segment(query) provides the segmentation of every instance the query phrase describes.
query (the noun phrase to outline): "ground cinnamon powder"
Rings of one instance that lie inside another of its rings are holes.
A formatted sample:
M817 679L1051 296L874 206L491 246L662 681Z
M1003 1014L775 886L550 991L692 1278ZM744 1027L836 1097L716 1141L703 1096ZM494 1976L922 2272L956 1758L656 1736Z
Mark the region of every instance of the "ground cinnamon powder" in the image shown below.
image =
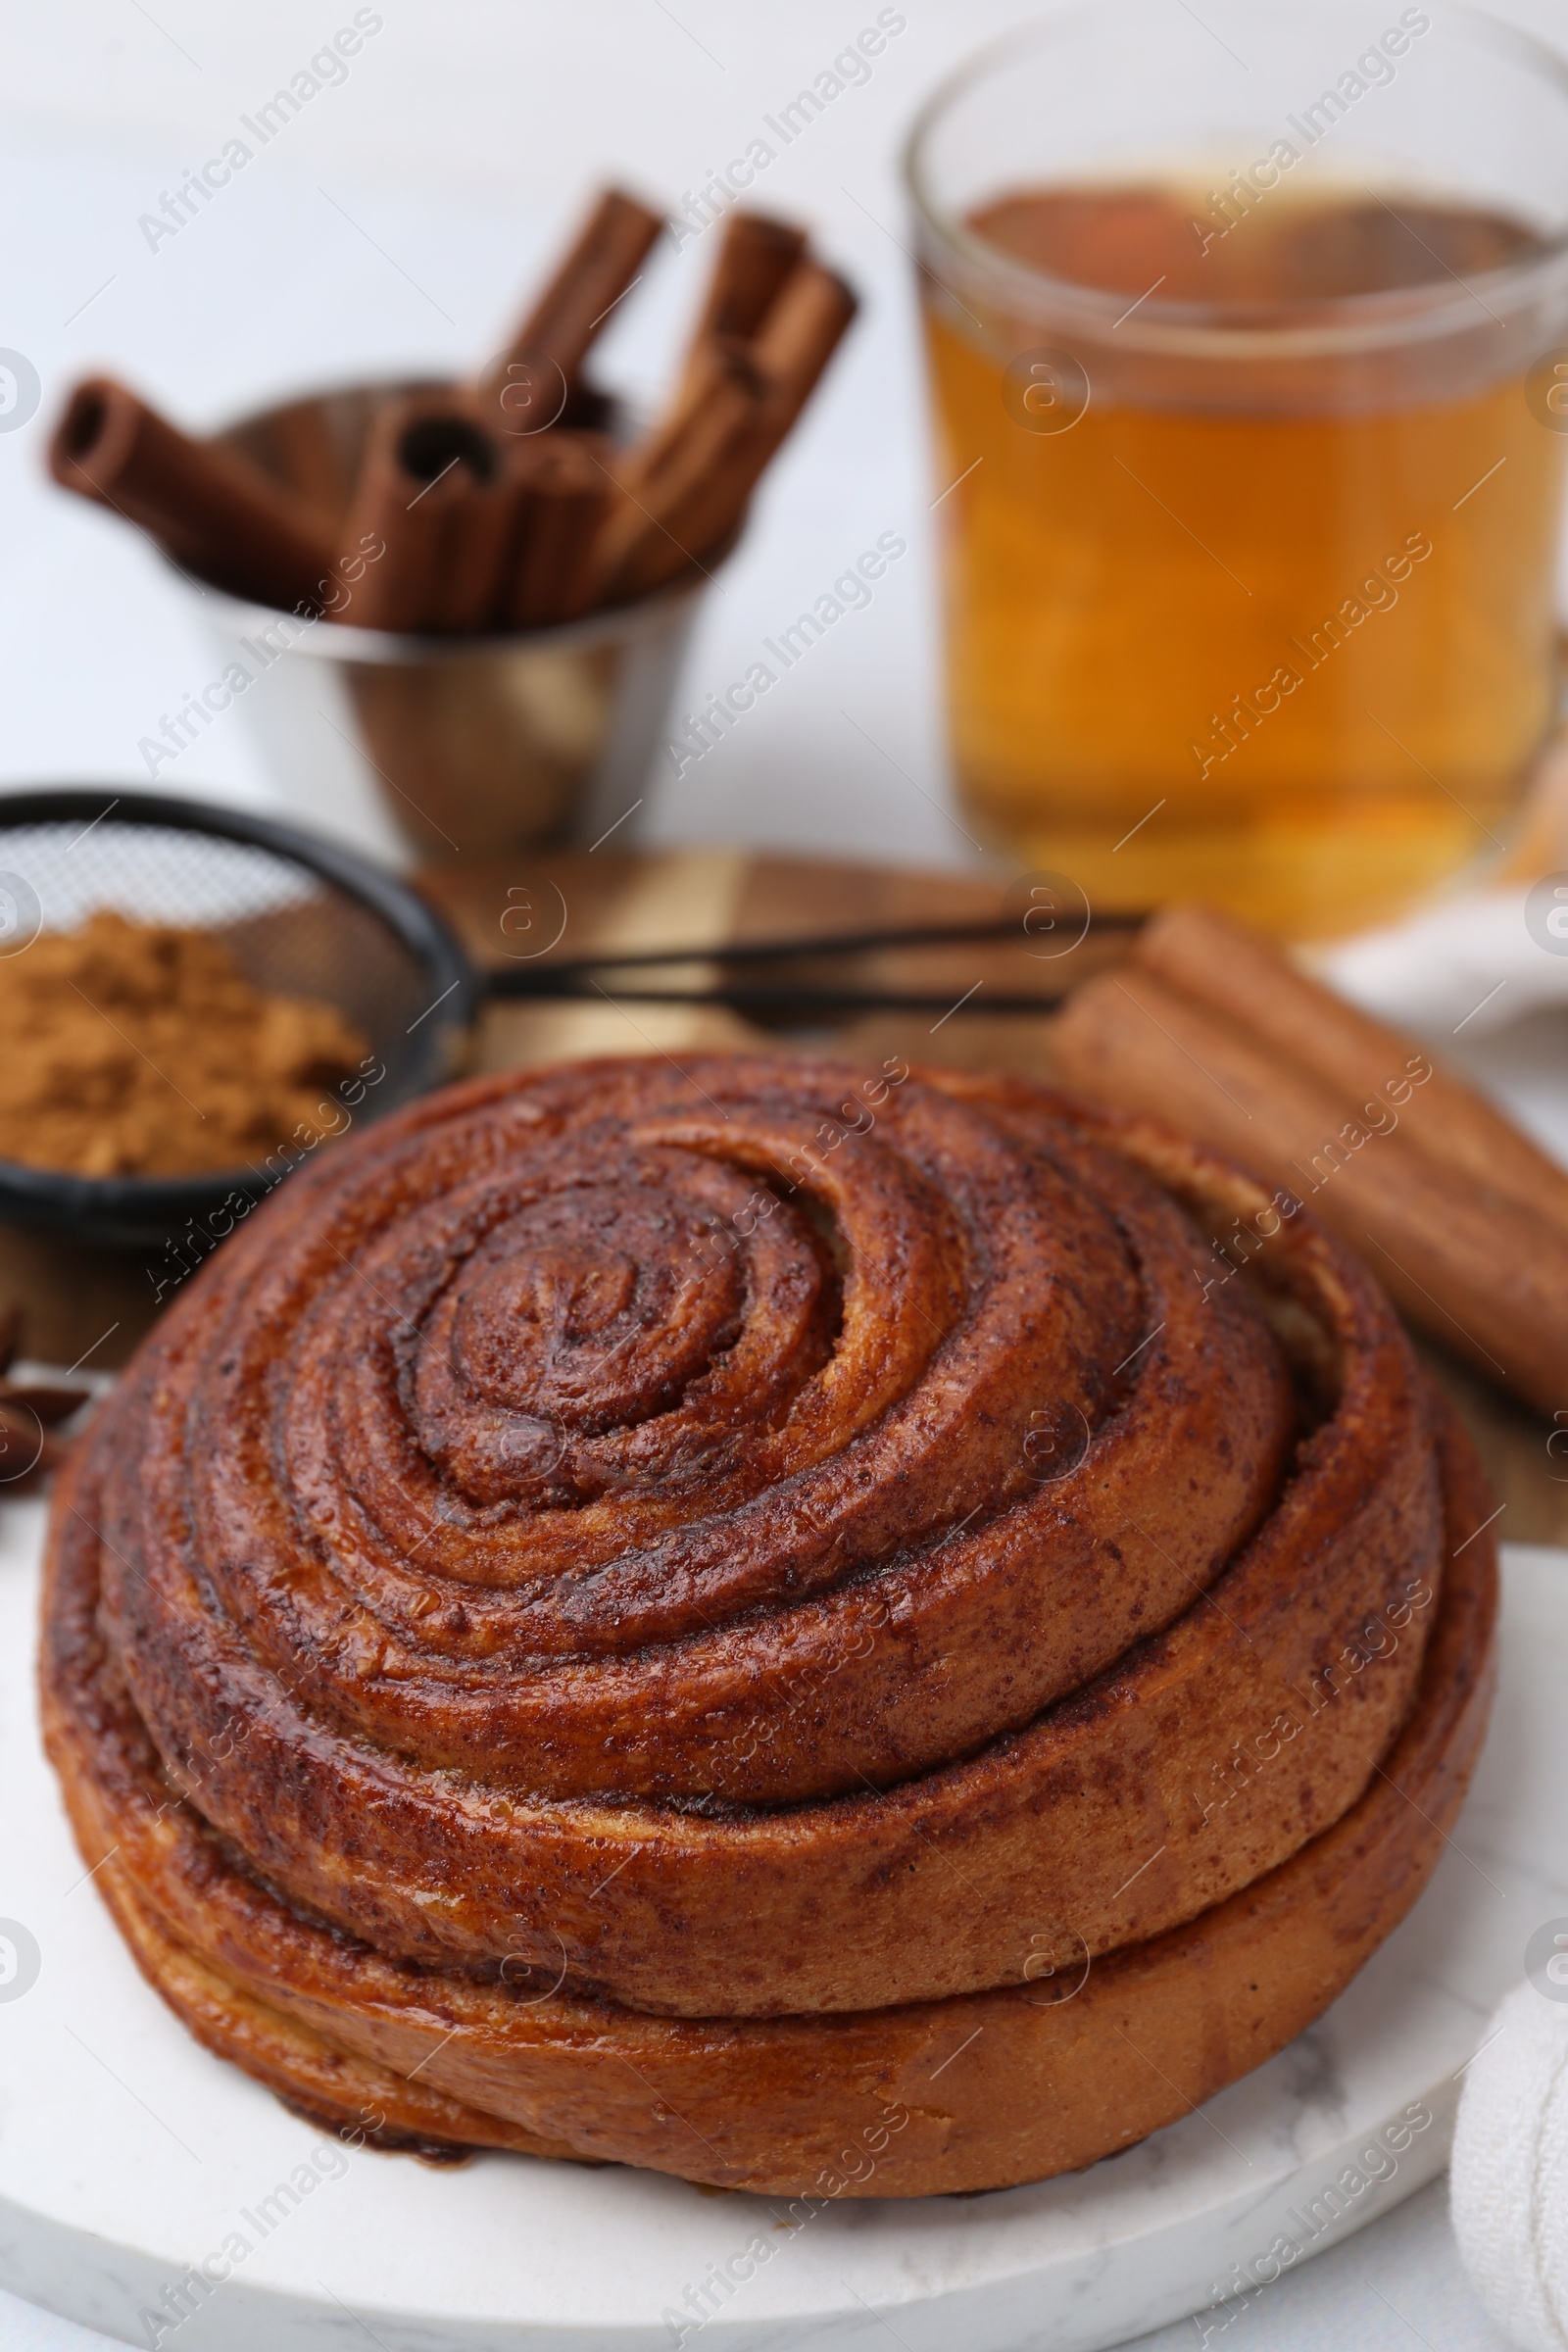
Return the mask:
M262 992L243 977L221 938L212 932L133 922L102 909L75 933L41 935L24 952L0 964L0 1158L91 1176L165 1176L228 1171L271 1151L318 1109L321 1090L355 1072L369 1043L328 1004Z

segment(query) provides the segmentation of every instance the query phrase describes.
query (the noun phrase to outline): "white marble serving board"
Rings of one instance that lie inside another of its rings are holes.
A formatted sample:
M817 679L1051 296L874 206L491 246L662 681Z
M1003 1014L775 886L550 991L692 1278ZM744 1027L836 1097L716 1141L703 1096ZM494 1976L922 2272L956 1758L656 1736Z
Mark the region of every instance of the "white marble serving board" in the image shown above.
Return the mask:
M1210 2303L1240 2266L1251 2276L1281 2235L1315 2253L1429 2180L1443 2167L1459 2076L1539 1923L1568 1912L1568 1553L1515 1546L1507 1555L1501 1697L1485 1760L1449 1850L1417 1910L1313 2031L1204 2108L1085 2175L981 2196L825 2205L792 2229L781 2201L705 2190L654 2174L486 2156L453 2172L338 2146L193 2042L137 1976L78 1862L37 1737L32 1668L42 1504L0 1504L0 2285L131 2343L195 2352L765 2352L897 2340L909 2352L1092 2352ZM723 2293L709 2281L728 2265L752 2275ZM1395 2123L1412 2105L1433 2119L1412 2134ZM738 2260L760 2238L771 2257Z

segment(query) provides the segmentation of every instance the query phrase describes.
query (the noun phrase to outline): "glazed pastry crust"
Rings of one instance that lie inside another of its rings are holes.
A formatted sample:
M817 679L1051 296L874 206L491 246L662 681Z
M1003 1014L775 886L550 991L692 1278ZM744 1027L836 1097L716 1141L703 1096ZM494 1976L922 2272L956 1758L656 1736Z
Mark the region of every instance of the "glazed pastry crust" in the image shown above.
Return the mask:
M83 1446L55 1515L43 1657L47 1736L83 1851L143 1971L202 2037L314 2115L390 2141L625 2160L727 2185L808 2194L861 2126L881 2137L848 2193L893 2196L1043 2178L1139 2138L1277 2049L1334 1997L1425 1884L1473 1761L1485 1714L1495 1570L1474 1457L1426 1394L1391 1311L1348 1255L1237 1171L1144 1124L1100 1117L1015 1082L866 1075L829 1065L716 1056L691 1068L605 1063L450 1091L295 1185L191 1287ZM1208 1244L1244 1220L1267 1241L1242 1277Z

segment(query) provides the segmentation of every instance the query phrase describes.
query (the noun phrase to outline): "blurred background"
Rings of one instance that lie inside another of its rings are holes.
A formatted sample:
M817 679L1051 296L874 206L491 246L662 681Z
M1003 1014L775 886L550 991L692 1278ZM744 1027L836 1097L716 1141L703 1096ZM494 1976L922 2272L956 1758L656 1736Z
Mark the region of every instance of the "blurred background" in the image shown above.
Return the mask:
M54 22L14 12L4 175L13 231L3 341L31 359L42 384L38 414L0 441L0 489L13 560L1 588L11 693L3 779L149 778L137 742L210 674L212 657L179 590L144 541L59 495L41 471L43 442L72 379L102 363L198 430L299 385L365 373L462 373L504 342L524 292L565 240L593 187L611 178L674 209L826 65L861 20L823 4L778 12L632 0L573 9L393 5L338 85L294 119L202 215L151 251L138 221L303 66L337 25L304 4L252 14L110 0ZM911 546L870 605L685 776L655 779L646 837L835 843L921 862L974 857L946 811L930 569L921 371L897 153L917 100L958 54L1026 12L999 6L916 11L871 70L771 165L758 198L809 222L866 296L862 321L765 485L745 551L707 605L677 707L726 683L880 531L898 529ZM600 378L651 408L667 384L713 251L711 238L656 250L650 283L607 332L595 360ZM224 792L265 806L270 786L237 719L160 771L162 789Z
M355 16L288 0L264 12L215 10L187 0L85 0L68 12L8 11L4 180L9 251L1 340L37 369L37 412L0 438L6 563L0 582L8 693L0 780L152 780L137 745L214 672L212 653L183 594L143 539L55 490L41 467L46 437L72 381L92 367L112 368L186 426L203 430L296 387L356 375L462 373L503 343L524 294L572 229L591 189L613 178L672 213L759 135L777 150L749 199L806 223L864 296L863 315L761 488L745 545L704 609L676 702L682 711L743 673L760 646L887 530L907 539L909 556L729 734L678 776L662 761L638 821L649 843L728 838L925 863L975 862L973 832L954 815L941 713L926 401L900 151L917 106L959 59L1039 11L1004 0L910 0L879 57L786 147L762 128L879 12L806 0L782 12L702 0L593 0L573 8L391 0L356 57L176 233L150 239L141 222ZM655 249L649 282L604 334L594 371L640 407L656 407L670 378L715 242L701 233ZM268 805L275 793L242 717L230 713L157 773L157 787ZM1538 2L1495 12L1568 44L1568 10ZM1239 81L1237 64L1216 41L1214 74Z

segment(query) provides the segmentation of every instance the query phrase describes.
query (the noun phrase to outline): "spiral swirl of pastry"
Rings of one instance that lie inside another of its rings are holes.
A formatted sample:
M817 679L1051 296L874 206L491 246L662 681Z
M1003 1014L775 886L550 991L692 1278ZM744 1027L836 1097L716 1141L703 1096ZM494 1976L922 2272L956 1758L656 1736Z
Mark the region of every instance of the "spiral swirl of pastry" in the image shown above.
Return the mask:
M1300 1212L1172 1139L1012 1082L772 1057L584 1064L451 1089L350 1145L293 1183L189 1285L103 1416L77 1474L75 1518L93 1532L97 1633L161 1774L257 1884L393 1963L694 2019L865 2011L1016 1984L1081 1951L1086 1961L1186 1923L1293 1855L1356 1802L1410 1708L1426 1628L1408 1593L1439 1584L1444 1519L1427 1407L1405 1342L1367 1280Z

